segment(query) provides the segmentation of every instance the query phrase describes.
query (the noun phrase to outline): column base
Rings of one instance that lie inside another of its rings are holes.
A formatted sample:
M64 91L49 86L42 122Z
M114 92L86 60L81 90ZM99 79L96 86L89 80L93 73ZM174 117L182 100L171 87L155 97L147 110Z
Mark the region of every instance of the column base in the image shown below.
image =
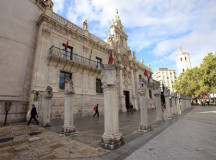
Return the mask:
M99 146L105 149L112 150L114 150L125 144L124 140L122 136L121 136L117 138L111 138L109 139L102 137L101 143L100 141Z
M165 122L164 118L160 118L160 120L158 117L158 120L157 118L155 123L157 124L161 124Z
M151 125L145 124L140 124L139 129L139 131L142 131L147 132L151 130Z
M63 127L62 129L62 133L67 135L72 134L76 132L76 128L74 127Z
M46 122L48 123L44 123L43 126L46 127L51 127L50 122Z

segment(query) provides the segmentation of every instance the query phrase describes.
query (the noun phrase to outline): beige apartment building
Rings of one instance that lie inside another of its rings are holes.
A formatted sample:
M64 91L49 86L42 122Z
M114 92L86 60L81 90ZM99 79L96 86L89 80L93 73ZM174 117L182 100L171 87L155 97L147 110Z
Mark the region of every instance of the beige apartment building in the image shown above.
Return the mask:
M104 41L89 32L87 21L83 21L83 27L80 27L57 14L53 12L53 2L50 0L20 0L16 2L12 0L4 0L0 2L0 70L1 74L0 79L0 124L4 123L6 111L8 109L7 122L13 122L24 121L28 110L33 103L35 93L39 94L38 106L37 107L40 116L44 106L43 95L48 85L53 89L53 96L51 100L51 119L64 118L64 90L65 80L68 78L72 79L75 91L74 103L75 105L74 114L83 116L92 114L94 105L99 104L99 109L103 114L104 97L101 85L101 64L107 64L111 51L114 59L114 63L118 69L118 95L119 111L126 112L131 102L135 109L139 109L138 93L137 93L139 78L145 78L144 71L146 70L148 74L152 73L150 68L141 63L136 60L136 53L131 51L127 44L128 36L125 31L117 12L116 15L109 28L108 38ZM149 106L154 103L154 98L152 94L153 82L149 82L147 90L147 95ZM175 76L174 71L168 77L174 81ZM65 48L69 35L71 37L69 45Z
M162 85L163 83L165 87L168 87L168 90L169 88L172 93L174 90L173 86L175 81L177 80L176 76L176 72L175 69L169 68L159 68L155 70L154 69L153 76L152 75L153 79L160 82L161 87L162 89Z

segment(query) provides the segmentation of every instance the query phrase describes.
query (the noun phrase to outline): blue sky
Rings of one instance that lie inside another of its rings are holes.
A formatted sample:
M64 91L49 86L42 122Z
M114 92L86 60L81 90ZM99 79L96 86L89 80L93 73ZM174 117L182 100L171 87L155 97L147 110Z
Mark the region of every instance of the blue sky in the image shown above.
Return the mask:
M139 62L143 57L145 65L151 64L152 70L160 67L167 68L176 68L176 64L175 57L179 50L178 48L181 44L183 51L190 53L192 67L198 66L202 61L203 57L207 55L207 53L216 51L216 0L53 0L54 4L54 11L77 25L81 27L84 20L88 20L88 31L103 40L107 38L109 31L108 27L110 26L115 16L116 9L118 9L120 18L127 34L128 34L128 44L132 51L135 50L137 59Z

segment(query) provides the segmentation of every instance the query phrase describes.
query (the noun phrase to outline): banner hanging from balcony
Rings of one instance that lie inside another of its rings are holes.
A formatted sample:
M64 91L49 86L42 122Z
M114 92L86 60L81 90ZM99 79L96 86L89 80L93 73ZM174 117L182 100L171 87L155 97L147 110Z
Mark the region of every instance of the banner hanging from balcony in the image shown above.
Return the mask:
M65 45L65 49L67 52L67 49L69 42L71 38L71 34L69 34L68 39Z
M144 77L145 75L148 79L148 75L146 69L144 72Z
M151 72L150 75L148 78L148 85L150 82L151 76Z
M109 61L108 64L113 64L113 62L112 51L110 51Z

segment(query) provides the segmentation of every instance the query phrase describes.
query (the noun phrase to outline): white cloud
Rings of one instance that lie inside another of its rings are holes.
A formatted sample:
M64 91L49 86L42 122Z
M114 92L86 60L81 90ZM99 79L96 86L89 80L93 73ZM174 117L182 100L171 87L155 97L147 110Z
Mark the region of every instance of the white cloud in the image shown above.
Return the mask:
M63 11L65 3L65 0L52 0L54 4L53 8L54 10L54 12L59 13L61 13Z
M70 0L72 1L67 0L67 4L62 5L66 0L54 0L54 9L56 12L60 12L64 11L67 18L77 25L82 26L82 22L87 19L89 25L89 31L102 39L106 38L109 32L108 28L115 16L115 10L118 9L120 17L129 37L128 42L132 50L136 50L137 54L137 59L140 59L143 51L150 46L156 46L152 49L152 53L160 59L174 63L176 54L178 51L178 46L181 45L185 51L189 52L193 67L199 64L207 53L216 51L215 41L216 33L216 0L180 0L159 0L155 1L149 0ZM157 60L151 60L156 62Z

